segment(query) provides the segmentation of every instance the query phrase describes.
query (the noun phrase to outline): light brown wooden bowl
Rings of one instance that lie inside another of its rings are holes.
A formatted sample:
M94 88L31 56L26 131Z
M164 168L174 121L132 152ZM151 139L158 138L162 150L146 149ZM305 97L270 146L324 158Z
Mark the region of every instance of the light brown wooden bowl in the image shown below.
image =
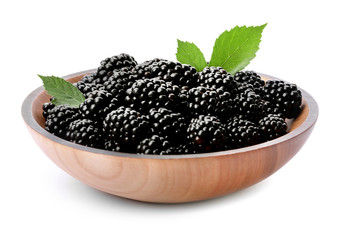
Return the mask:
M244 148L233 150L201 154L156 156L158 155L142 155L114 152L82 146L57 137L44 130L44 119L42 115L42 104L49 101L49 96L45 92L43 87L39 87L26 98L22 106L22 114L30 133L38 145L52 161L69 174L92 187L108 193L127 198L148 202L171 203L196 201L218 197L250 186L263 180L278 170L297 153L311 134L318 116L318 107L316 101L305 91L301 89L303 96L302 113L294 120L289 122L289 133L275 140ZM65 79L73 83L79 81L82 76L93 70L67 75ZM277 78L262 74L264 80Z

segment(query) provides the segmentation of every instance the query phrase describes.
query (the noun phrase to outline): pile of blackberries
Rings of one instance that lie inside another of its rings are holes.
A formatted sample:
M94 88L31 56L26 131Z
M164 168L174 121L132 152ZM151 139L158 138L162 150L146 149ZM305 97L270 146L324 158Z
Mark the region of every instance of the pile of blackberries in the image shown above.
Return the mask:
M263 81L257 73L250 71L240 71L233 76L220 67L206 67L202 72L198 72L192 66L162 59L155 59L138 64L133 57L127 54L121 54L104 60L95 72L84 76L75 86L85 95L85 100L77 109L64 105L56 106L49 102L43 105L43 115L46 120L45 129L55 135L75 143L91 147L112 151L143 154L187 154L220 151L234 149L248 146L271 140L286 134L287 130L286 118L294 118L299 114L302 100L301 92L295 84L291 84L278 80Z

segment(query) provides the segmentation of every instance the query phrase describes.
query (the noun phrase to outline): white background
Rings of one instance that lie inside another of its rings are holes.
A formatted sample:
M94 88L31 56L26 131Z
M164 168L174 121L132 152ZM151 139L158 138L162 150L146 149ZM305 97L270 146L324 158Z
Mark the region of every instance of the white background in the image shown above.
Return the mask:
M0 69L0 101L1 107L0 144L0 239L261 239L343 239L344 205L343 189L344 177L343 136L343 95L344 18L340 1L145 1L37 1L19 1L13 0L0 2ZM20 113L21 104L25 97L42 83L36 74L61 76L96 67L103 58L125 52L131 54L140 62L156 57L175 60L177 38L194 42L199 46L209 60L214 40L223 31L238 25L260 25L268 22L257 56L247 68L282 78L298 85L310 93L319 104L320 114L317 124L307 143L291 161L275 174L259 184L242 191L213 200L177 205L150 204L123 199L97 191L76 180L58 168L41 152L27 132Z

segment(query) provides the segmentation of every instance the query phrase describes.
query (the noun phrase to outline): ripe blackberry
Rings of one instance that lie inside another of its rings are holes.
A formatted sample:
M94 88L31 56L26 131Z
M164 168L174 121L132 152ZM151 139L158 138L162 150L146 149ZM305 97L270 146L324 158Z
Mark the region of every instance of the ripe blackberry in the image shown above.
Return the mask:
M136 60L131 56L127 54L123 53L122 54L114 56L110 57L112 58L107 58L102 61L101 62L99 67L98 68L96 73L98 78L104 79L104 77L110 77L113 73L114 70L118 70L124 68L130 69L134 68L137 64Z
M45 129L51 133L55 135L63 138L65 134L65 131L69 124L71 122L79 118L80 114L79 109L70 107L66 105L58 105L60 106L55 106L51 109L50 109L45 113L46 117L45 125ZM51 107L51 105L47 104L46 109Z
M46 103L44 103L43 106L43 115L45 119L46 119L48 115L49 115L51 110L56 106L50 102Z
M112 95L106 91L100 90L96 90L87 94L86 97L85 101L80 105L80 110L84 118L87 118L101 124L101 119L105 117L107 113L114 109L118 107L116 103L117 99L116 98L112 98Z
M118 143L123 151L128 152L135 152L138 142L142 140L146 136L150 133L150 129L148 119L147 117L142 115L138 112L132 109L122 106L108 113L103 122L103 133L106 138L106 141L112 141L112 145L116 147L116 143Z
M220 88L221 89L211 89L204 87L200 86L195 88L191 88L186 95L187 99L186 101L188 105L189 115L190 113L195 116L205 114L209 114L217 116L221 116L229 114L231 110L232 101L234 97L228 92L224 91Z
M237 88L238 84L233 78L231 74L227 73L227 71L220 67L205 67L202 72L199 72L199 85L204 86L208 88L216 89L223 88L221 89L228 92L232 92Z
M78 119L70 123L66 131L65 138L65 139L75 143L90 147L98 148L102 148L102 138L100 132L96 126L95 125L93 121L86 119Z
M165 108L161 108L157 109L153 108L149 112L150 119L152 126L152 133L159 136L165 137L169 140L173 142L185 142L183 138L184 138L187 126L185 119L180 113L173 113L172 111Z
M99 85L94 83L87 83L79 81L79 82L72 84L75 85L85 96L89 93L98 89L99 87Z
M108 78L108 80L104 82L103 87L99 89L101 89L105 90L112 94L113 97L118 99L120 101L124 101L125 95L126 90L133 85L134 82L138 79L137 75L130 71L124 70L120 70L122 71L114 71L112 75Z
M228 140L228 144L230 149L234 149L253 145L258 143L261 142L261 137L259 128L252 122L242 118L238 117L233 117L228 121L227 126Z
M174 149L174 154L193 154L197 153L195 149L191 146L189 145L191 144L185 143L187 144L183 144L177 145Z
M109 139L111 140L106 140L104 144L104 149L110 151L121 152L123 151L119 143L112 139L113 140Z
M166 61L160 61L154 63L150 66L151 70L151 76L155 77L159 77L165 81L168 82L173 82L171 83L180 87L185 86L187 86L192 87L197 85L197 81L198 77L197 72L195 68L189 65L178 63L180 62Z
M235 105L232 109L235 109L238 114L244 115L247 119L251 121L256 122L262 117L265 111L266 104L257 93L250 88L246 88L243 92L238 93L235 100L233 101Z
M187 130L187 137L191 146L195 151L200 153L205 152L218 151L226 149L226 131L224 127L218 118L214 116L209 116L201 115L196 118L193 118L190 123Z
M136 74L140 79L153 78L151 71L152 65L157 63L161 61L168 61L163 59L158 58L154 58L154 59L146 61L135 66L132 70L132 72Z
M264 94L262 95L264 99L270 102L274 107L278 108L280 113L287 118L295 118L299 113L301 109L302 97L301 91L300 91L295 84L290 84L280 80L270 80L266 82L263 90Z
M256 93L261 93L263 86L264 88L265 82L265 81L261 79L261 78L256 72L252 71L238 71L234 76L234 80L235 80L240 83L244 83L251 84Z
M178 86L174 85L170 82L166 82L158 78L154 78L152 79L148 79L138 80L126 91L126 95L125 100L130 107L142 113L148 113L149 109L154 108L159 108L161 107L173 110L177 108L178 102L177 98L180 90Z
M282 115L276 114L270 114L265 117L259 121L259 127L261 131L265 141L268 141L274 139L283 135L286 134L287 128L287 124L281 116Z
M166 82L170 82L174 85L176 85L180 87L185 86L193 87L197 85L198 77L197 70L193 67L189 65L183 64L176 62L155 58L157 59L150 60L136 66L133 70L140 78L153 78L158 77Z
M142 154L147 154L162 155L171 154L174 152L174 148L172 148L170 143L166 138L158 136L159 135L153 135L152 137L146 138L139 143L137 147L137 153Z

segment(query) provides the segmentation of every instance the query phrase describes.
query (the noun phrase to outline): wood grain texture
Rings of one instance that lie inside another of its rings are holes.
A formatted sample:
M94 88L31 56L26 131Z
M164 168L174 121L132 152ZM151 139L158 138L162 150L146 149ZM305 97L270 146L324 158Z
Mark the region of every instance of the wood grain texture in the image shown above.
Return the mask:
M148 202L171 203L197 201L221 196L250 186L266 178L278 170L294 156L303 145L311 133L318 116L318 107L313 98L306 92L302 90L304 96L301 114L294 120L289 122L290 133L277 139L264 143L244 148L214 153L186 155L156 156L152 155L141 155L111 152L103 150L90 148L69 142L55 136L44 130L44 120L42 114L42 104L49 101L49 97L41 87L32 92L25 100L22 107L22 114L30 133L37 144L50 159L66 172L83 182L99 190L122 197ZM64 77L71 82L77 82L89 70ZM273 77L262 75L265 80Z

